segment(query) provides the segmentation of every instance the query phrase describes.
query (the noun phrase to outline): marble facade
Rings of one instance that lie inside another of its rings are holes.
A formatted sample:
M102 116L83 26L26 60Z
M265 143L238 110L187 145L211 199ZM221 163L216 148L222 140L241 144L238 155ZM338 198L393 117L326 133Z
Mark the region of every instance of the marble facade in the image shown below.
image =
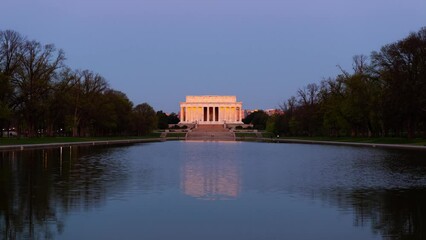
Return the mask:
M186 96L186 101L180 103L180 123L183 124L187 123L204 124L242 124L243 113L242 106L242 102L237 102L236 96L213 96L207 95L205 96Z

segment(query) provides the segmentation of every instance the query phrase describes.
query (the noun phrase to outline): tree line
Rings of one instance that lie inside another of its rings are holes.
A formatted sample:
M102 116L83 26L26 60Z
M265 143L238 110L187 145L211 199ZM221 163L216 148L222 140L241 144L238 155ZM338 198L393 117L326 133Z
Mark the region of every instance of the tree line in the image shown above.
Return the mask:
M290 136L400 136L411 138L417 136L426 136L426 27L422 27L418 32L413 32L401 40L385 45L378 51L373 51L370 56L358 55L353 57L353 70L349 72L344 70L339 66L341 73L334 77L322 80L319 84L313 83L299 89L296 94L288 99L280 106L285 114L278 114L268 117L266 113L258 112L256 117L251 116L251 119L257 119L256 124L276 134L280 133Z
M0 134L3 129L7 131L12 130L30 137L39 135L48 136L60 135L79 136L137 135L147 134L157 127L157 114L147 102L134 106L125 93L112 89L105 78L101 75L90 70L73 70L65 64L65 53L51 44L44 45L38 41L30 40L13 30L0 31Z
M353 58L353 70L349 72L341 68L341 73L334 77L322 80L319 84L313 83L299 89L296 94L288 99L280 106L284 113L270 116L260 111L245 119L245 123L252 123L256 128L265 129L276 134L295 136L405 136L410 138L419 135L426 136L426 26L415 32L411 33L403 39L383 46L379 51L373 51L370 56L358 55ZM31 40L12 30L0 31L0 129L13 129L27 136L47 135L94 136L123 135L144 135L156 128L165 129L169 123L177 123L179 120L176 114L166 115L161 111L156 112L149 104L145 103L134 106L125 93L112 89L104 77L90 70L75 70L65 65L65 53L51 44L44 45L37 41Z

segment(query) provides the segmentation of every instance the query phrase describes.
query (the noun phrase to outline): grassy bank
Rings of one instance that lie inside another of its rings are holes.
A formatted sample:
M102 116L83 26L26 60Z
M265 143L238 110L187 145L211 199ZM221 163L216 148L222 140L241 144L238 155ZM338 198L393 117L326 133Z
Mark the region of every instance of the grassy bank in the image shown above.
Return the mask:
M280 136L280 139L295 139L300 140L323 141L346 142L366 143L383 144L406 144L413 145L426 146L426 139L424 138L413 138L413 139L394 137L379 137L375 138L361 137L290 137Z
M0 145L14 145L35 144L59 143L85 142L100 141L118 140L139 139L159 138L161 133L152 133L147 135L138 137L134 136L107 137L44 137L22 138L0 138Z
M257 137L256 134L257 133L251 132L235 132L235 136L237 137L244 138L255 138Z
M185 132L168 132L166 136L167 137L174 137L181 138L185 138L186 134Z
M283 140L287 139L292 140L296 140L319 141L342 142L367 143L378 144L406 144L413 145L426 146L426 138L414 138L410 139L403 137L313 137L299 136L295 137L283 136L281 134L278 138ZM277 135L267 132L262 132L262 137L270 139L277 139ZM256 137L255 133L236 133L236 137Z

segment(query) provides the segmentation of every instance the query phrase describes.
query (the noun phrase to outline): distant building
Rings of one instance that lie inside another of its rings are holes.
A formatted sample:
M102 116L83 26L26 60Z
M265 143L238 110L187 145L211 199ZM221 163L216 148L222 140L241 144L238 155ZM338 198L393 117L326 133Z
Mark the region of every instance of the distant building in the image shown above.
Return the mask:
M268 114L270 116L274 115L275 114L283 114L284 112L282 110L278 109L267 109L263 111Z
M245 110L244 113L244 117L246 117L252 113L255 112L259 111L263 111L270 116L274 115L275 114L284 114L284 111L283 111L279 109L264 109L266 110L259 109L255 109L253 110Z
M258 109L253 110L249 110L248 109L244 110L244 118L248 116L249 115L254 112L259 111Z

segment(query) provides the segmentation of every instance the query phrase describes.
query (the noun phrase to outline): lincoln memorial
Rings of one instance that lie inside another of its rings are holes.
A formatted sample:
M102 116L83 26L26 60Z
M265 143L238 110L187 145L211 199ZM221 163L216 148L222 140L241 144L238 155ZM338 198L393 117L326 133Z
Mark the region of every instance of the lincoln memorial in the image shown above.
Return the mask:
M208 124L243 124L242 121L243 116L242 113L242 102L237 102L236 96L213 96L208 95L204 96L186 96L186 101L180 103L180 123L183 124L187 123Z

